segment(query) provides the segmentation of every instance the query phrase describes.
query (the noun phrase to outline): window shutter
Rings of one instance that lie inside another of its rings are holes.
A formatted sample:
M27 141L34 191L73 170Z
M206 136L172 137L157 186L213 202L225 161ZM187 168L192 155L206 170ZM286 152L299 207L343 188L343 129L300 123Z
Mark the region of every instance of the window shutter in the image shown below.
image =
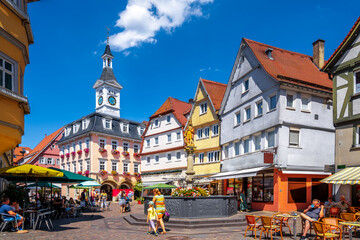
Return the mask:
M294 145L298 146L299 144L299 131L296 131L290 130L290 145Z

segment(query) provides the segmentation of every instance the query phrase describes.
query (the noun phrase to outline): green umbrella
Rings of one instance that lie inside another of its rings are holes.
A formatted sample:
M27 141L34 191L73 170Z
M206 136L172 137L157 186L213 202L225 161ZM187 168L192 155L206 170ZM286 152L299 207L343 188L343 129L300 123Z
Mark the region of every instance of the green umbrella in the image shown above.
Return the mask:
M177 186L165 184L164 183L161 183L157 184L143 188L146 189L168 189L177 188Z
M39 187L52 188L50 187L59 189L61 188L48 182L38 182L37 185ZM36 187L36 183L32 183L34 184L27 185L27 188L31 188Z
M65 175L62 177L57 178L53 178L48 182L61 183L77 183L87 181L95 181L94 179L78 174L68 171L62 169L58 169L53 167L48 167L51 169L53 169L61 172Z
M97 182L93 181L87 181L80 183L76 185L71 186L70 188L77 189L84 189L92 187L98 187L102 186Z

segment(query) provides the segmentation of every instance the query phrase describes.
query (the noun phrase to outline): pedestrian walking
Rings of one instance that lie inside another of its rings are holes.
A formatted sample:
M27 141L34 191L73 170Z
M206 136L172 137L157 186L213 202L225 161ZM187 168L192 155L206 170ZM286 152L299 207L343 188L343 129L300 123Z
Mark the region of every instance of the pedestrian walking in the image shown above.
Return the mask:
M165 199L164 197L159 190L160 189L154 189L154 193L153 202L155 203L156 211L158 219L157 218L156 232L158 232L158 228L160 224L162 229L161 235L162 234L166 234L166 230L164 224L163 218L166 211L165 203Z
M156 211L154 207L154 202L150 200L149 205L147 219L147 223L149 223L149 229L147 234L151 234L151 230L155 231L154 232L155 237L156 236L158 235L157 230L154 223L157 219L157 215Z
M120 213L125 213L125 205L126 203L124 191L121 191L118 195L119 202L120 208Z
M241 190L240 195L240 211L247 211L248 209L247 200L245 195L245 191L243 190Z
M102 190L100 197L100 202L101 200L100 205L100 206L103 211L106 207L107 193L106 195L105 190Z

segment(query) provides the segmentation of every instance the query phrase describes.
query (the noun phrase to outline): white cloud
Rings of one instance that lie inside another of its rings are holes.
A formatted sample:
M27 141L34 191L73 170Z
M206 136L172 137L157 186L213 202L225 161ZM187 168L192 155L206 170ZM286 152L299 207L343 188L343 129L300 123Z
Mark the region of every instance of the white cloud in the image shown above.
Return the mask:
M192 16L198 17L203 16L202 10L202 6L213 2L213 0L129 0L125 10L121 12L115 26L124 30L110 36L110 44L115 51L121 51L133 47L137 47L144 43L156 43L156 33L162 30L169 32L180 26L188 19Z

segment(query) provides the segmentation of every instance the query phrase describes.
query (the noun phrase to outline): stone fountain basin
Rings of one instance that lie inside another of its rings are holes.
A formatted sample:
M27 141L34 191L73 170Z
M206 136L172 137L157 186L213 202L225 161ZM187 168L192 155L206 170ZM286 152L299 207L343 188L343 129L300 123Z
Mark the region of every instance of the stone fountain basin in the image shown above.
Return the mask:
M213 218L228 217L237 214L237 200L236 196L216 195L217 196L201 197L196 197L192 198L186 197L179 197L165 196L165 205L167 210L170 214L171 218ZM144 199L144 214L147 214L148 204L150 200L152 202L153 196L145 196Z

